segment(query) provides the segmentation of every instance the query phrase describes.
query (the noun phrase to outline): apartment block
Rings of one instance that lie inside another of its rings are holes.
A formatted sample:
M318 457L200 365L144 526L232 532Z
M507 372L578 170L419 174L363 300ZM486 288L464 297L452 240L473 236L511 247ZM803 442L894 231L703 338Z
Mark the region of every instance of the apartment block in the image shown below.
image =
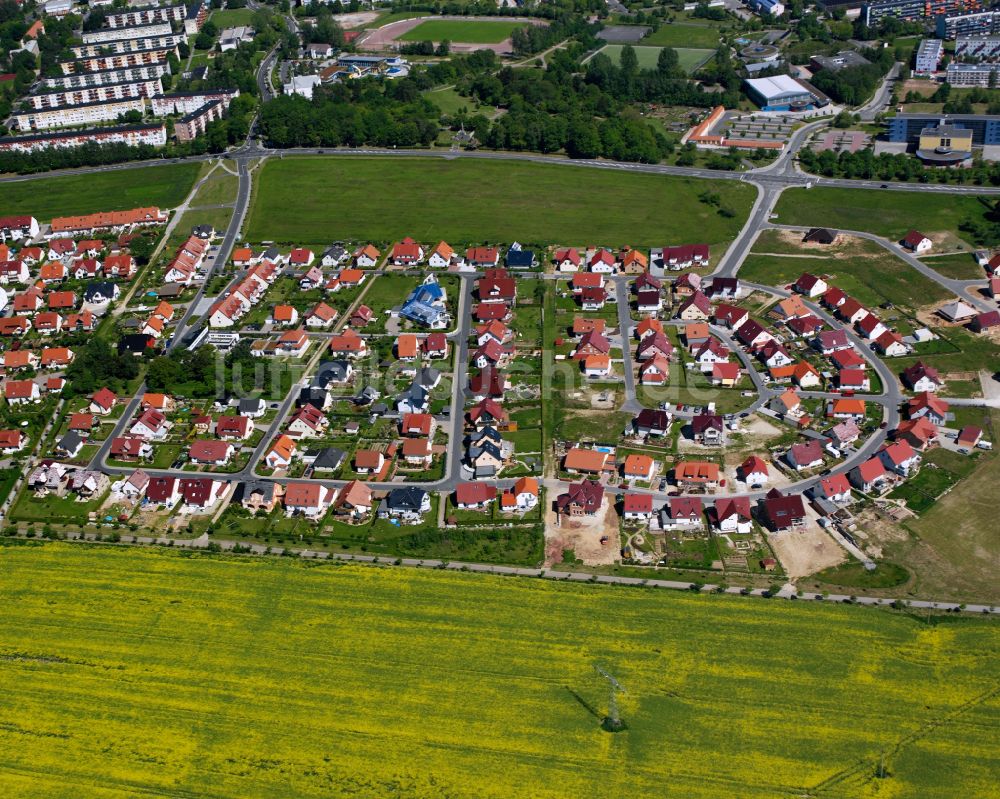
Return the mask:
M120 69L113 69L42 78L41 82L43 89L73 89L94 87L109 84L135 82L157 79L170 72L168 63L145 65Z
M200 108L177 121L175 125L175 135L179 141L187 141L205 133L208 123L222 118L226 107L221 100L217 99L205 104Z
M173 34L173 29L169 22L155 24L113 28L103 28L93 31L83 32L81 37L84 44L98 44L121 40L149 38Z
M33 110L52 110L64 107L117 100L137 98L150 98L162 91L162 85L157 78L147 80L122 83L110 83L99 86L71 89L60 89L30 95L24 98Z
M26 132L34 130L47 130L55 128L80 126L117 120L120 115L133 111L145 114L147 99L141 97L68 106L47 110L32 110L13 114L12 118L17 129Z
M131 39L99 44L72 46L70 50L76 58L82 58L113 54L131 53L154 49L176 49L187 39L183 34L171 35L138 39Z
M160 23L183 22L187 16L187 7L182 4L170 6L150 6L133 8L110 14L106 18L106 24L112 28L123 28Z
M161 123L131 126L105 127L94 129L35 134L26 136L0 138L0 152L30 152L54 148L70 148L82 146L89 143L104 144L123 143L133 147L142 144L156 146L164 146L167 140L165 124Z

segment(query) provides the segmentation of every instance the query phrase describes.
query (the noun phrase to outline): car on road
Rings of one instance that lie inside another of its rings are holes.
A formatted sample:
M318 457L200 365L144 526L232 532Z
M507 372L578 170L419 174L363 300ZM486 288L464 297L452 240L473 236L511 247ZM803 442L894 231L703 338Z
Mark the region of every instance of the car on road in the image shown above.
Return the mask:
M885 183L881 184L880 188L884 189L888 189L889 188L888 184L883 184Z

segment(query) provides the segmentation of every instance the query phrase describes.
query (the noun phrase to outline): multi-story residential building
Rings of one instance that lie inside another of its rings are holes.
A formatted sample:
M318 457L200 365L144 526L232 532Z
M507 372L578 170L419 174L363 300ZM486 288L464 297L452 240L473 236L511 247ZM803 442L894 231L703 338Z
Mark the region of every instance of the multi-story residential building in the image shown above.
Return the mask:
M81 38L84 44L96 44L120 40L148 38L173 34L173 29L169 22L113 28L103 28L93 31L86 31L81 34Z
M165 116L175 114L190 114L199 110L206 104L214 100L221 100L226 109L230 101L239 95L239 91L235 89L212 89L199 91L173 93L154 97L151 102L153 115L158 116Z
M861 15L866 25L874 26L887 17L895 17L900 20L909 21L983 10L983 0L874 0L863 7Z
M136 82L146 80L156 79L170 72L169 66L166 62L157 64L143 65L126 68L47 77L42 78L41 86L46 89L65 89L84 88L114 83Z
M104 144L123 143L133 147L142 144L161 146L166 144L166 127L162 123L142 125L113 127L36 134L25 136L0 138L0 152L30 152L54 148L67 148L78 147L88 143Z
M50 109L25 111L13 114L12 118L17 129L24 132L35 130L46 130L63 127L71 127L117 120L121 115L134 111L145 114L147 99L140 97L80 104Z
M936 20L936 35L943 39L955 39L960 36L980 36L1000 33L1000 11L983 11L981 12L955 14L938 16Z
M990 87L991 80L996 84L997 77L993 77L1000 69L1000 65L988 63L977 64L952 62L948 65L945 81L954 87Z
M222 100L216 99L205 104L195 111L188 114L175 123L175 135L179 141L187 141L204 133L209 123L222 118L226 107Z
M154 78L137 82L117 83L110 83L99 86L71 89L60 89L29 95L23 99L35 110L52 110L64 107L117 100L152 97L163 90L159 79Z
M943 43L940 39L925 39L919 45L915 59L915 64L914 73L920 75L928 75L936 72L942 59L944 50Z
M187 16L187 7L183 4L169 6L159 6L153 5L122 10L108 15L105 19L105 24L112 28L123 28L167 22L183 22Z
M111 54L118 54L144 51L154 49L162 49L173 50L187 40L184 34L168 34L160 36L147 37L136 39L127 39L102 43L78 45L72 46L70 50L76 58L83 58Z
M59 65L65 75L86 72L128 68L142 65L157 64L165 64L168 60L168 56L172 51L176 56L176 48L171 49L154 49L124 53L87 57L60 62Z

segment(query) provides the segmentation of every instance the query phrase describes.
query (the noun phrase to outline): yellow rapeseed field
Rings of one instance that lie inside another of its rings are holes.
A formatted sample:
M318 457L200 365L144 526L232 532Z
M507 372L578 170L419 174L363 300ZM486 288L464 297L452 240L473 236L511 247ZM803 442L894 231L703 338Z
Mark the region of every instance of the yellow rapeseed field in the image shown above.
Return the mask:
M949 617L932 624L878 610L387 568L303 564L286 560L190 555L169 551L48 544L0 547L0 797L86 798L430 797L685 797L913 797L921 799L995 796L1000 764L1000 629L994 620ZM620 701L628 730L612 735L599 729L608 694L593 665L608 667L627 688Z

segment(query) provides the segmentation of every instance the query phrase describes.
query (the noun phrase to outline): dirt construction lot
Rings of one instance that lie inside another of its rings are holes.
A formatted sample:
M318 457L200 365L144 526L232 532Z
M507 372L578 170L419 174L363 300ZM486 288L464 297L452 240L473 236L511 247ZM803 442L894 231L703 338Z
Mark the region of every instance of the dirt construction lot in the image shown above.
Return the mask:
M815 526L810 525L801 531L796 531L768 534L768 540L787 574L790 582L838 564L846 560L845 552L826 532Z
M550 567L560 562L564 550L573 550L575 557L588 566L613 564L620 561L618 517L613 504L606 498L601 511L591 517L560 517L550 508L546 514L545 537L545 568ZM601 544L601 538L607 536L607 543Z

